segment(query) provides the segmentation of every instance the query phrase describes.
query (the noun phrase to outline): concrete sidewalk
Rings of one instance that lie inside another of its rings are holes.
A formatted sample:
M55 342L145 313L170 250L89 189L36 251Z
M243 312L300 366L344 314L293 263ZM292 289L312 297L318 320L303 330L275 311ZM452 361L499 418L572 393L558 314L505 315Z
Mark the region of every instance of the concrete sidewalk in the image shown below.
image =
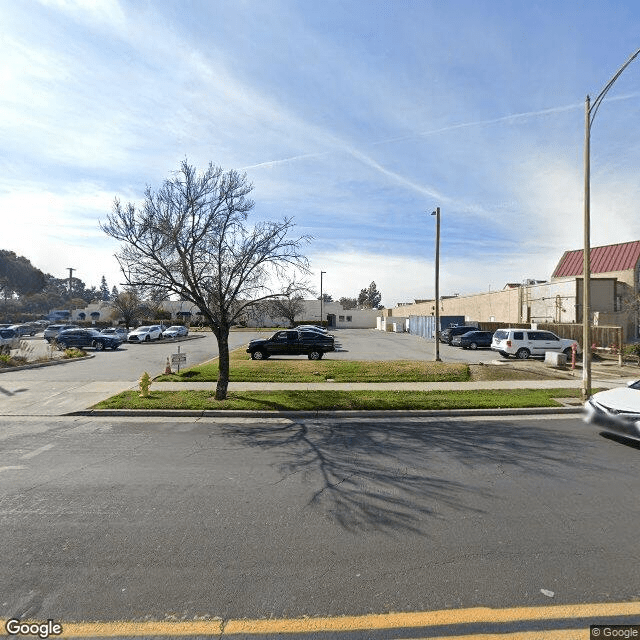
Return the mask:
M367 390L379 391L390 390L421 391L449 390L516 389L520 388L539 389L568 388L581 388L581 379L569 380L515 380L463 382L397 382L375 383L347 383L325 382L301 383L234 382L229 382L229 391L259 391L304 390L362 391ZM153 382L150 390L161 391L198 390L215 390L216 382ZM593 380L594 386L602 386L613 387L625 383L616 381L601 381Z
M0 414L6 416L58 416L84 412L97 403L125 390L138 390L138 380L114 382L84 381L68 382L36 382L23 378L19 379L7 373L0 380ZM447 390L512 389L524 388L535 389L564 388L580 388L582 381L580 377L568 379L516 380L464 382L407 382L377 383L338 383L334 382L292 383L229 382L229 391L240 391L301 390L305 391L328 390L358 391L363 390L399 390L424 391ZM153 382L151 391L215 390L216 382ZM619 377L613 372L594 371L592 382L593 387L608 388L623 386L633 376Z

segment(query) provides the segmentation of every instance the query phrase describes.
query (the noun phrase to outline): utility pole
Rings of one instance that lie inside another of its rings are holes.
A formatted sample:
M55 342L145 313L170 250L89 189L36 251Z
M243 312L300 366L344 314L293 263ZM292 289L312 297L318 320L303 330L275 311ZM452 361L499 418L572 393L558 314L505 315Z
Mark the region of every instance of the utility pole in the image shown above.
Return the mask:
M72 290L72 275L74 270L77 270L74 268L67 268L69 272L69 319L71 322L72 318L72 310L71 306Z
M439 260L440 238L440 207L430 214L436 216L436 230L435 253L435 354L434 361L441 361L439 353L440 318L439 299Z
M325 271L321 271L320 274L320 325L322 328L323 324L323 274L327 274L326 273Z
M591 357L590 316L591 312L590 287L590 145L591 129L598 110L606 95L618 78L624 71L640 54L639 48L628 59L616 72L595 99L591 103L589 94L585 98L585 132L584 155L584 223L583 274L583 305L582 309L583 335L583 363L582 396L583 400L589 399L591 391Z

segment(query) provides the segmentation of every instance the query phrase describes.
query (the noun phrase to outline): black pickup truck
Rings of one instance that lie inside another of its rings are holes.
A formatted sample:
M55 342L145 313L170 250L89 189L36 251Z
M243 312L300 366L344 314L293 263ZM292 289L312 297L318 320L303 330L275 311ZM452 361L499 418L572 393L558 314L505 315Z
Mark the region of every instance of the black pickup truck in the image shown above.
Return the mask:
M266 359L273 355L307 355L310 360L320 360L325 352L335 351L333 336L322 334L316 331L301 331L293 329L279 331L267 339L255 339L250 341L247 351L254 360Z

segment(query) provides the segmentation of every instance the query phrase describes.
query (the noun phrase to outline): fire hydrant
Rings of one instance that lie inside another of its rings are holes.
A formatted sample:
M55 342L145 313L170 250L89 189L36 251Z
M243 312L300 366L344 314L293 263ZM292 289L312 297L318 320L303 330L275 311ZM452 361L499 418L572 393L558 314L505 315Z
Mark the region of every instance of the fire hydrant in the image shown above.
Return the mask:
M149 397L149 388L151 384L151 380L150 376L148 372L144 372L139 381L140 391L141 389L140 397Z

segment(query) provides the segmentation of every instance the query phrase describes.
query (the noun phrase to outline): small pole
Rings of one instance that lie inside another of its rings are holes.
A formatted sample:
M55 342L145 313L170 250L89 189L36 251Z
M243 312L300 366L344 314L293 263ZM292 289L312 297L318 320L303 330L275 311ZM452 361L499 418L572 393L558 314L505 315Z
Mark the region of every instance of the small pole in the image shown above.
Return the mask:
M436 215L436 230L435 253L435 354L434 361L441 361L439 350L439 341L440 329L439 325L440 321L439 296L439 260L440 238L440 207L437 207L435 211L430 215Z
M177 373L181 372L180 371L180 346L178 346L178 362Z

